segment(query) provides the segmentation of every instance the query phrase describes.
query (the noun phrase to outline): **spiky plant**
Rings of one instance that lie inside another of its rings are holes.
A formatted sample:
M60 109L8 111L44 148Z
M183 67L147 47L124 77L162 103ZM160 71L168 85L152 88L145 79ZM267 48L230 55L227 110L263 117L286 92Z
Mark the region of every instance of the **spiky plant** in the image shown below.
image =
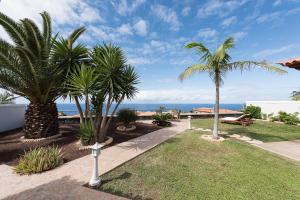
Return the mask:
M70 76L71 76L75 73L77 73L77 70L80 69L80 65L85 63L89 63L90 61L88 54L88 50L84 44L80 43L76 43L77 39L85 32L85 28L81 27L73 31L67 39L66 39L62 37L55 41L54 44L54 56L56 61L57 59L59 66L66 69L66 79L68 80ZM77 96L72 95L68 89L68 87L64 87L64 93L63 97L66 98L68 94L71 98L73 98L79 111L80 117L80 122L83 122L84 118L83 112L80 103L81 95Z
M0 93L0 104L12 104L16 103L14 101L15 98L14 95L6 91L4 93Z
M138 91L136 86L139 82L138 80L138 76L134 70L134 68L126 63L127 61L123 51L120 47L109 44L103 44L103 45L95 47L91 53L92 62L96 70L96 72L99 76L99 91L95 96L94 94L93 105L97 108L96 121L97 133L99 133L99 141L105 140L107 131L111 122L112 118L107 118L110 111L112 116L115 114L119 106L124 99L132 99ZM102 118L102 107L105 106L105 112Z
M196 48L198 53L201 55L201 59L202 63L193 65L185 69L185 71L180 74L179 79L182 81L197 73L207 72L215 85L216 93L214 111L214 117L213 138L218 139L219 112L219 89L223 82L224 77L227 72L235 69L239 69L242 71L246 69L251 69L251 67L258 66L269 71L281 73L287 73L283 70L282 70L263 61L262 62L250 61L241 61L231 62L231 57L229 54L229 50L233 48L235 43L234 44L234 39L230 37L230 38L226 39L223 44L218 47L215 52L211 52L204 44L195 42L190 43L185 46L189 49Z
M68 69L57 58L55 50L55 39L52 38L51 19L47 12L40 13L44 22L41 31L34 22L27 18L21 20L17 22L0 12L0 24L11 38L11 43L0 39L0 87L29 100L29 104L25 116L24 134L26 138L34 138L47 137L58 133L58 114L55 100L62 95L62 88L65 78Z

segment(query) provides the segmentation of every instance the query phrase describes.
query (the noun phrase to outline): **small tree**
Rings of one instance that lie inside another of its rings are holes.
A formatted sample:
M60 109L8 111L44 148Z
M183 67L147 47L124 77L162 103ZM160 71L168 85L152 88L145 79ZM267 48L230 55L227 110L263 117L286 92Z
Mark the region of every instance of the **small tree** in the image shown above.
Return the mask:
M101 142L105 140L107 131L112 120L112 116L116 113L117 109L124 99L132 99L135 95L137 91L136 84L138 84L138 77L132 66L126 64L126 60L123 52L119 47L105 44L101 46L97 46L90 52L91 64L89 67L83 67L71 77L68 83L68 88L72 96L80 96L84 97L86 107L85 114L89 119L88 121L92 123L92 129L97 141ZM83 115L83 111L79 109L80 115ZM87 124L87 119L83 122ZM94 115L92 117L92 110Z
M137 116L135 111L130 109L122 109L120 110L119 110L117 114L118 118L118 122L119 121L123 123L125 127L128 127L131 122L135 122L137 120Z
M300 91L293 91L291 94L291 96L292 100L299 101L300 101Z

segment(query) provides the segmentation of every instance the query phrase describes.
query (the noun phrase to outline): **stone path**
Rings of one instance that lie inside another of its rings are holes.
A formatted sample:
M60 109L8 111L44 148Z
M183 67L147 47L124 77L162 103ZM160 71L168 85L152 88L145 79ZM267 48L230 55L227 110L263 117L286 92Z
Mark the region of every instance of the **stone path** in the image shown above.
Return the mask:
M77 190L68 191L64 183L66 180L77 188L82 185L88 182L92 173L93 161L92 157L88 155L65 164L60 167L44 173L27 176L27 175L20 176L14 173L12 167L5 165L0 165L0 199L10 196L8 199L17 199L26 194L30 195L31 191L37 195L41 192L41 194L54 195L48 198L39 198L39 196L34 196L38 199L57 199L57 194L64 199L80 199ZM100 174L103 174L119 166L124 163L149 150L176 135L183 132L187 127L187 120L183 120L180 122L174 122L172 127L170 127L158 130L145 135L111 147L104 149L101 153L99 161L100 167ZM110 198L101 198L105 200ZM33 198L25 198L29 200ZM63 183L59 184L60 180ZM50 187L54 190L49 190Z
M300 140L296 140L292 141L289 141L273 142L258 144L254 145L256 146L279 155L298 161L300 161Z

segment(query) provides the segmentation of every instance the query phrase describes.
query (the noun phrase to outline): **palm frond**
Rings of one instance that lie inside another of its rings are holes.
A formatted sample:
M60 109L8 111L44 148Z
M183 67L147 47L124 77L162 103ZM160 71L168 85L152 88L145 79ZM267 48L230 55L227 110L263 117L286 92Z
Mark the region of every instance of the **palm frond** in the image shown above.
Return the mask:
M202 55L201 58L201 60L206 61L212 56L212 55L208 48L206 48L204 44L195 42L190 42L192 43L189 43L184 47L190 49L196 47L197 47L197 50L200 55Z
M195 64L185 69L185 71L180 74L179 79L182 81L190 77L196 73L204 72L206 71L210 71L211 69L211 67L205 64Z
M228 70L236 69L240 69L241 71L248 70L249 70L254 67L259 67L268 71L273 72L280 74L284 74L287 73L286 71L278 67L274 66L271 64L265 61L235 61L237 62L228 63L226 64L226 68L230 69Z
M223 44L219 46L214 54L214 58L219 62L225 63L230 61L231 58L229 54L228 55L228 50L234 47L234 39L231 37L229 37L229 38L225 40Z

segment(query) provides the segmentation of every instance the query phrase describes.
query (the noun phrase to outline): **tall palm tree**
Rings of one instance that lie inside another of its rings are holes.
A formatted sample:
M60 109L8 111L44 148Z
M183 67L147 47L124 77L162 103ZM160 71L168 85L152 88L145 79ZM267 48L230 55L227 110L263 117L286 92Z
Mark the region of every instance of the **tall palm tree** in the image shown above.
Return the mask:
M185 69L185 71L180 74L179 79L182 81L188 78L194 74L204 72L208 72L209 76L215 84L215 94L214 117L213 138L218 140L219 112L219 93L220 87L223 83L223 79L226 73L235 69L239 69L242 71L246 69L257 66L261 67L266 70L281 73L287 73L283 70L282 70L263 61L262 62L250 61L241 61L231 62L231 58L228 51L234 47L234 39L231 37L224 41L224 43L219 46L213 54L203 43L199 43L193 42L186 45L185 47L189 49L193 48L197 48L197 52L201 55L201 59L202 63L192 65Z
M25 114L25 124L23 129L26 138L34 138L47 137L58 133L58 114L55 100L63 94L62 88L65 78L67 72L66 68L59 64L54 51L55 41L52 37L51 18L47 12L40 13L44 22L41 31L32 20L26 18L17 22L0 12L0 24L11 38L11 43L0 39L0 87L29 100L29 104Z

